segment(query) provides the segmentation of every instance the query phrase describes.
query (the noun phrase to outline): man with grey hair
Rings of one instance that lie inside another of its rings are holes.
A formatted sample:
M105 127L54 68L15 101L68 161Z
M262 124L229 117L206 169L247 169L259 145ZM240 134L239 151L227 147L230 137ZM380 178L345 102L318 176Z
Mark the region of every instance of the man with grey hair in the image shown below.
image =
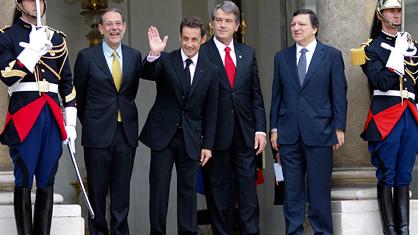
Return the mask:
M233 221L233 210L237 200L239 208L239 220L241 234L259 234L259 209L256 188L256 154L263 152L266 144L266 126L264 105L260 85L254 48L237 42L233 39L234 33L238 30L240 23L240 10L232 1L223 1L215 6L212 12L212 25L214 33L214 37L202 46L201 51L218 67L223 67L220 79L218 113L216 135L212 160L204 167L205 187L206 198L214 234L233 235L232 227Z

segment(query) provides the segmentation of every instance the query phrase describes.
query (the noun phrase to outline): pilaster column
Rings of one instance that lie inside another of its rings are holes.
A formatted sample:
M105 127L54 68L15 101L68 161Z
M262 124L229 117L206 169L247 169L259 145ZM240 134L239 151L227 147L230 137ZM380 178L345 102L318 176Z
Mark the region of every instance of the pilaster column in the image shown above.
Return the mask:
M341 50L342 52L345 64L345 70L348 86L348 108L347 123L345 137L345 145L339 150L334 153L333 191L332 195L333 199L351 199L374 198L376 180L374 174L374 169L370 162L370 156L367 150L367 143L361 139L359 135L362 131L370 103L368 84L367 80L360 67L351 65L350 60L350 49L359 45L368 39L376 5L376 0L370 0L334 1L321 0L317 0L317 13L320 24L318 37L320 41L333 46Z
M0 192L6 190L10 190L13 186L14 179L12 175L12 171L13 169L11 159L10 159L7 146L3 145L0 145ZM12 24L15 8L15 0L2 0L2 6L0 9L0 28L2 28L6 25ZM6 87L3 83L0 86L0 129L3 128L6 115L7 111L7 108L9 100Z

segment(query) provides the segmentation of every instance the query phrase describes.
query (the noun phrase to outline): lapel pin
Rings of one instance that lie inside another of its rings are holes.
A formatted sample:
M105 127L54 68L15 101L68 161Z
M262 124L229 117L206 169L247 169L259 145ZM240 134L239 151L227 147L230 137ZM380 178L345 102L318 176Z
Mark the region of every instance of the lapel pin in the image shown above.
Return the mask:
M241 60L242 56L241 55L238 56Z

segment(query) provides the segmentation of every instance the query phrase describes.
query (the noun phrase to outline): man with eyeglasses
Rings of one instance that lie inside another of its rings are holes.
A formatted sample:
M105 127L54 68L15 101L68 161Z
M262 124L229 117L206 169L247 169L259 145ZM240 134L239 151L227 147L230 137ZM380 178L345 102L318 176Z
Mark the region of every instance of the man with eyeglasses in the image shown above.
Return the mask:
M126 25L122 12L117 9L111 9L104 12L98 28L104 37L101 44L80 51L75 64L74 81L78 96L77 100L78 116L82 126L82 144L84 148L84 154L88 180L89 197L95 214L95 219L89 219L89 229L91 235L100 235L109 234L109 229L106 220L106 196L110 190L110 234L129 234L127 218L129 209L130 181L136 148L138 144L138 114L135 99L137 93L141 68L141 56L140 52L121 43L126 29Z

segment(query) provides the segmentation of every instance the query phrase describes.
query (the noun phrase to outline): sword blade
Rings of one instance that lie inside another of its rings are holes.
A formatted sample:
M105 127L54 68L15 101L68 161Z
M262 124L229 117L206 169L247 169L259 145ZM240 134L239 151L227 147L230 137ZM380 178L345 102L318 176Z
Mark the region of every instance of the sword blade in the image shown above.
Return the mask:
M42 26L41 21L41 17L40 4L40 0L36 0L36 11L37 27L41 27Z
M95 216L93 209L90 202L86 191L80 174L76 160L70 145L70 143L67 144L68 151L70 155L71 160L76 174L77 179L80 185L81 193L83 197L85 203L89 212L90 217L92 220Z

